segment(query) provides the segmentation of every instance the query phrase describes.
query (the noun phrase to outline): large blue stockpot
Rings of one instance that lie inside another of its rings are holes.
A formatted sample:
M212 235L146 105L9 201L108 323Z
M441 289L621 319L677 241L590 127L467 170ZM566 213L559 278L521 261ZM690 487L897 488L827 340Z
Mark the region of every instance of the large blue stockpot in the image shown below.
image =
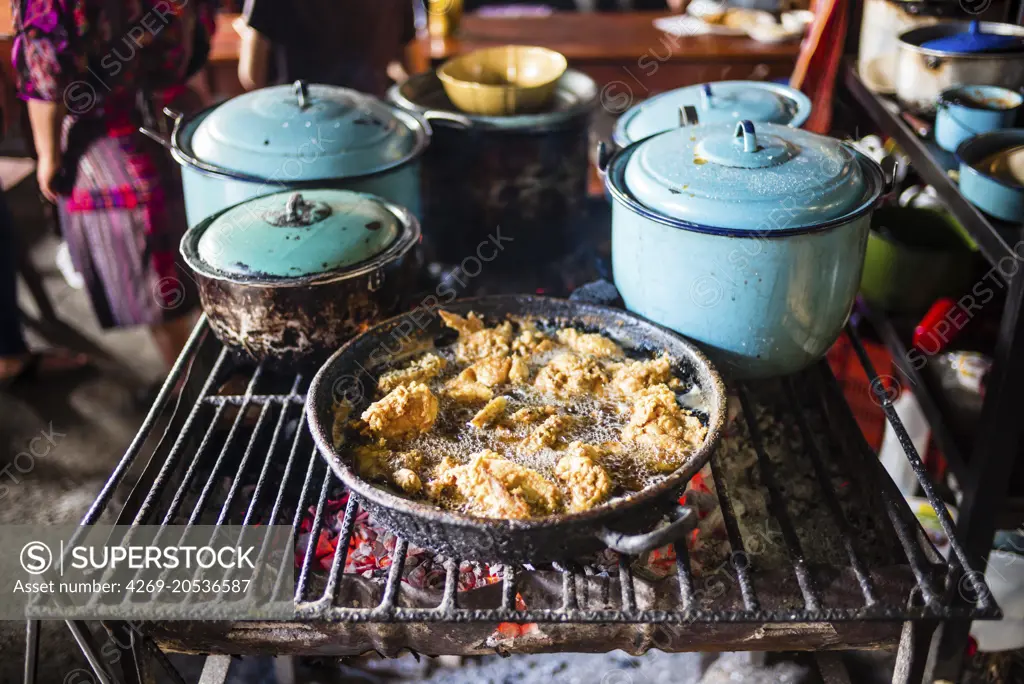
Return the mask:
M669 91L651 98L627 110L617 121L613 134L613 140L618 147L625 147L631 143L677 127L679 123L681 109L692 106L699 123L722 123L733 124L741 120L778 124L798 127L804 124L811 113L811 103L808 97L799 91L781 84L755 81L721 81L690 86Z
M251 198L286 189L339 188L377 195L419 214L421 202L419 160L432 135L426 120L437 114L459 126L460 117L429 112L418 116L351 89L298 82L292 85L274 86L246 93L190 117L168 111L174 122L169 141L149 129L142 131L167 146L181 167L188 222L192 226L225 208Z
M735 125L710 124L679 128L630 145L605 163L605 184L613 199L612 257L615 282L628 308L696 340L731 377L765 377L795 372L822 357L840 333L852 307L861 274L871 213L886 186L880 166L859 152L835 140L784 126L744 121Z
M980 134L1012 127L1024 102L1024 96L1013 90L996 86L958 85L943 91L938 98L935 131L935 142L944 150L954 152L963 141Z

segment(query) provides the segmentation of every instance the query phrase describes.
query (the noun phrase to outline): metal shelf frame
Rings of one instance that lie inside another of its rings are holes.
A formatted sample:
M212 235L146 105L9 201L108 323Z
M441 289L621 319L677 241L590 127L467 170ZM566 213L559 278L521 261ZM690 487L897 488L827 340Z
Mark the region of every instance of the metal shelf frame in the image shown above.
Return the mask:
M893 139L910 158L911 166L922 179L935 188L955 218L966 228L987 260L1006 279L1006 294L997 341L992 354L993 364L976 435L966 454L951 438L933 397L928 397L923 379L913 370L908 373L941 447L947 454L963 492L956 536L963 545L974 567L984 568L1002 512L1020 510L1018 501L1009 497L1009 480L1022 443L1020 412L1024 402L1024 318L1021 314L1024 303L1024 226L992 220L966 200L948 172L954 167L952 156L938 149L931 140L921 139L901 118L893 100L871 93L859 78L852 62L841 69L841 83L855 106L879 132ZM935 672L936 678L957 681L962 671L964 654L968 641L969 621L951 621L943 625ZM896 359L905 359L908 347L879 311L872 313L880 333ZM909 364L896 364L905 370Z

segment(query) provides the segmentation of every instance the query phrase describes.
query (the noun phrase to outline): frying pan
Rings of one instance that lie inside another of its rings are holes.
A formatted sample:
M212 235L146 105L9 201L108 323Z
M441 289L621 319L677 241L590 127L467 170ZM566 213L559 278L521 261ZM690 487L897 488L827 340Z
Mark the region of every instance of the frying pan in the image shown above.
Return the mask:
M680 468L641 491L611 500L588 511L521 520L486 518L439 509L434 504L404 498L357 476L346 448L335 449L332 438L334 401L346 399L354 402L359 412L372 400L377 377L386 365L434 346L452 343L456 336L441 320L437 311L420 308L381 323L352 339L331 357L314 378L307 396L306 410L311 431L321 455L376 522L415 544L459 559L539 563L574 557L607 547L634 556L679 539L696 526L696 512L676 502L688 481L707 463L717 445L726 415L726 395L722 380L707 358L692 344L675 333L625 311L587 303L526 295L509 295L460 300L443 306L444 310L462 315L475 311L491 326L509 317L530 318L547 325L603 332L627 348L649 353L664 351L673 359L673 372L688 386L694 385L700 390L705 410L697 412L709 429L704 442ZM672 521L666 526L658 526L666 513Z

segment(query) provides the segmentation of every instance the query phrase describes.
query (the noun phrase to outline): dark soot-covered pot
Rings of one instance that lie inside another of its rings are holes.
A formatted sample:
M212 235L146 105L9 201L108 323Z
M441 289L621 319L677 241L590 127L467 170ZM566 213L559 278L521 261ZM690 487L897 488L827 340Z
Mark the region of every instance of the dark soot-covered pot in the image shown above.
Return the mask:
M474 310L492 325L510 316L531 318L559 327L569 326L607 334L625 347L650 352L666 351L673 359L675 374L700 393L702 410L697 412L709 429L704 443L681 468L640 492L605 503L588 511L521 521L485 518L441 510L434 505L406 498L361 479L352 468L351 453L333 446L334 401L355 400L359 412L371 401L379 373L387 365L404 356L453 341L453 332L445 326L435 310L418 309L384 322L353 339L329 359L314 379L307 396L307 417L319 451L348 488L376 521L415 544L463 559L536 563L573 557L607 547L629 554L640 554L681 538L696 525L695 512L676 503L688 480L706 464L717 445L726 416L726 393L716 369L694 345L672 332L628 312L585 303L525 295L511 295L459 300L443 309L463 315ZM666 512L674 519L671 524L655 529Z
M196 275L202 305L219 340L255 361L273 359L284 364L321 361L347 340L379 320L397 312L405 294L414 286L421 259L415 247L420 237L419 223L408 210L368 194L328 189L273 194L244 202L214 215L188 231L180 244L183 257Z
M433 73L419 74L389 90L388 99L402 108L421 116L446 114L464 119L467 124L432 118L433 139L422 160L424 235L437 260L454 264L476 253L479 244L500 227L500 234L512 238L494 265L503 270L531 265L538 251L548 255L563 253L571 248L565 227L581 217L585 208L588 164L588 134L591 114L597 102L598 89L594 81L584 74L570 69L558 80L550 111L510 116L461 115L444 93L441 83Z

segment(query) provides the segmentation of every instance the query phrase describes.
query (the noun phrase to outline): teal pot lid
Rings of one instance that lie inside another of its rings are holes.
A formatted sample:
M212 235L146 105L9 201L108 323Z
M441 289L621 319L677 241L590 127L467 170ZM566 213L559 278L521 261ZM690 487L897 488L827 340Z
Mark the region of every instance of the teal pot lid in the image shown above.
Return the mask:
M645 212L694 226L757 232L789 232L830 222L878 199L882 190L881 168L846 145L834 139L779 125L745 121L731 125L712 124L678 128L632 145L613 159L609 181L638 203Z
M418 154L428 142L429 129L412 114L397 109L371 96L349 89L299 82L294 84L268 87L238 96L214 108L202 117L191 136L185 153L206 166L230 173L282 182L329 179L365 175L387 170Z
M192 268L201 273L234 280L270 280L303 278L344 271L384 253L403 234L404 224L413 221L405 211L372 195L342 190L321 189L277 193L242 202L191 228L183 241L183 253Z
M780 84L752 81L722 81L691 86L670 91L654 97L626 111L618 121L614 133L616 143L622 146L677 127L679 122L681 108L693 106L696 111L697 123L734 123L741 120L772 123L798 127L806 121L811 111L811 101L798 90Z

